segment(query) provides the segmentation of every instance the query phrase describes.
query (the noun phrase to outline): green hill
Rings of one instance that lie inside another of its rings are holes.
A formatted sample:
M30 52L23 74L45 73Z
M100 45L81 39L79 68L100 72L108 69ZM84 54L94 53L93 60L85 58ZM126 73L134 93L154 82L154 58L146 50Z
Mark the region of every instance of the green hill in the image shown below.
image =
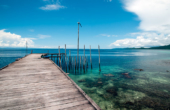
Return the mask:
M148 49L170 49L170 45L166 45L164 46L152 47Z
M160 46L147 48L143 47L137 48L133 47L135 48L124 48L127 49L170 49L170 45L166 45L164 46Z

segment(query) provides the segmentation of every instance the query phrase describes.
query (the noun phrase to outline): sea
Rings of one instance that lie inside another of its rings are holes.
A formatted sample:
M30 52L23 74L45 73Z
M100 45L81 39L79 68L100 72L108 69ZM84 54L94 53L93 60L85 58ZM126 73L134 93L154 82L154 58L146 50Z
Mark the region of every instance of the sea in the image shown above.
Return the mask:
M102 110L170 110L170 50L143 49L100 49L100 58L98 49L91 49L91 59L90 56L90 50L88 49L85 50L81 49L79 51L79 57L81 55L81 63L79 62L79 68L77 68L77 49L66 49L67 57L64 56L60 59L50 57L56 64L60 66L60 62L63 70L67 73L69 73L69 77L91 98L99 105ZM58 53L58 49L5 49L0 48L0 68L1 68L13 62L18 58L24 57L26 55L31 53L31 51L34 53ZM61 49L60 52L65 53L65 49ZM99 64L99 58L100 60L100 67ZM69 55L69 50L70 52L71 55ZM85 52L85 57L83 56Z

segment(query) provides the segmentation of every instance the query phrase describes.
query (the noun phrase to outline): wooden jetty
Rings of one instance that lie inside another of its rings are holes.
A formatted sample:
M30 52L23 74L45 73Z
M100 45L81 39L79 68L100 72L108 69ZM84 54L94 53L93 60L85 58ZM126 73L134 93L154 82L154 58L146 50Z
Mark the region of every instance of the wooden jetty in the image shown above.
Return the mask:
M54 62L49 59L45 59L41 58L41 54L31 54L9 65L5 68L1 70L0 71L0 110L61 110L101 110L97 104L80 89L68 75L64 72L63 72L61 68L57 66Z

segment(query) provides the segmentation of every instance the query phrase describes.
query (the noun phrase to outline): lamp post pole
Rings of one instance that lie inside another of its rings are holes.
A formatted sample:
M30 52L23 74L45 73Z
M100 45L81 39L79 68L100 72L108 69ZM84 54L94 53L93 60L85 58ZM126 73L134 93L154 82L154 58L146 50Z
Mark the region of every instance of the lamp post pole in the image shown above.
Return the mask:
M77 70L79 67L79 25L82 27L79 21L78 24L78 39L77 52Z
M77 62L79 62L79 26L80 22L78 22L78 41L77 54ZM79 63L77 63L77 68L79 65Z

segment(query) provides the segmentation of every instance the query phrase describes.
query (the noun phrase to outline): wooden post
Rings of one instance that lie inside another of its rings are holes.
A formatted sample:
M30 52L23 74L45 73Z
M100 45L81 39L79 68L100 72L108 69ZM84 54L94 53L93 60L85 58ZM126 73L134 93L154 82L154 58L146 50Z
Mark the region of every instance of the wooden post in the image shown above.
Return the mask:
M99 71L101 71L100 64L100 46L98 44L98 48L99 56Z
M62 55L62 66L63 64L63 53Z
M77 52L77 62L79 62L79 59L78 61L79 57L79 24L81 26L80 22L78 22L78 39Z
M68 67L69 67L69 59L67 55L67 57ZM70 70L71 69L69 69L69 70Z
M74 59L73 61L74 58L72 56L72 67L71 65L72 69L74 69Z
M85 44L84 46L84 58L83 67L85 73Z
M60 46L58 47L59 51L59 60L60 68L62 68L61 65L61 59L60 50Z
M92 70L92 63L91 52L91 44L90 47L90 58L91 68Z
M66 43L65 46L65 61L66 71L67 73L67 65L66 54Z
M31 55L33 52L33 50L31 50Z
M76 55L75 57L75 72L76 70Z
M86 64L87 64L86 68L88 68L88 57L86 55Z
M57 65L56 58L57 60L57 56L56 54L55 62Z
M80 70L81 68L81 55L80 57Z
M69 49L69 69L70 71L71 61L70 63L71 58L70 60L71 56L71 53Z
M58 53L57 56L57 65L59 65L58 60L59 56L58 58Z
M86 57L84 57L84 73L86 69Z

